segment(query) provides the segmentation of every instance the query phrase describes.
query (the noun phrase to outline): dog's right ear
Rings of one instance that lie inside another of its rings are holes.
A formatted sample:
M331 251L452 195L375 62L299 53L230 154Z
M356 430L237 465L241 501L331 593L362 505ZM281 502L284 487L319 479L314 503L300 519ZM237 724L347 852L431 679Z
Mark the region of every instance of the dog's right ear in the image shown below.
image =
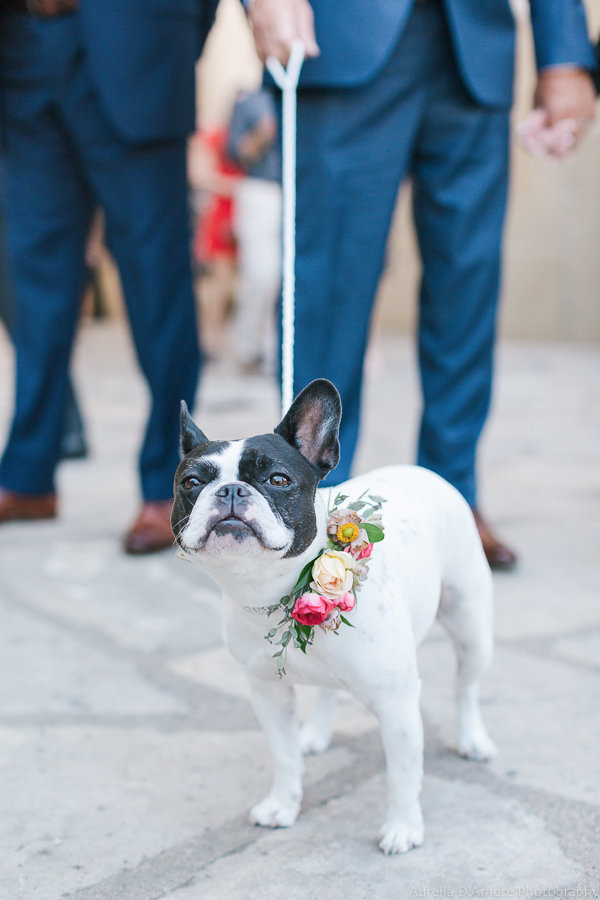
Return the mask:
M294 400L286 415L275 431L302 454L318 471L321 479L338 464L340 454L339 431L342 409L339 393L332 383L325 379L316 379L304 388Z
M209 440L199 428L195 424L188 410L186 403L182 399L180 414L180 444L183 457L196 447L201 444L209 442Z

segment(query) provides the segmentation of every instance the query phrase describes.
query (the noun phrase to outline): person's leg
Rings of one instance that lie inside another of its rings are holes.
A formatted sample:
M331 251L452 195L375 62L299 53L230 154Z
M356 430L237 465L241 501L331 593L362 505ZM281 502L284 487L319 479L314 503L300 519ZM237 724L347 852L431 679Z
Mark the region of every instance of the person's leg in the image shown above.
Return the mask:
M118 138L104 115L88 77L84 60L80 60L72 75L68 92L63 101L63 111L77 146L77 151L105 213L107 242L117 261L139 362L150 389L151 407L140 458L140 470L143 498L147 501L165 501L172 496L172 481L179 459L179 409L182 398L192 408L197 385L199 362L198 338L191 272L185 139L130 146Z
M79 169L71 147L51 104L43 101L44 93L36 84L9 84L4 89L4 118L5 203L7 226L7 243L11 261L11 272L16 299L12 329L16 353L16 393L14 417L8 441L0 467L0 484L9 490L24 494L44 495L54 493L54 472L59 458L69 386L69 360L86 274L84 251L92 210L91 196Z
M9 335L12 329L13 307L14 302L12 294L12 282L9 271L9 260L6 250L5 233L3 185L4 181L2 161L0 159L0 320Z
M440 57L438 74L432 80L431 98L423 125L414 163L414 212L423 263L419 313L419 355L423 402L417 461L452 482L472 506L485 553L492 568L511 569L517 560L513 551L500 541L477 511L476 449L488 412L491 392L496 316L501 269L501 249L508 181L509 129L508 110L483 108L473 102L462 87L451 53Z
M67 396L60 450L60 459L66 459L80 458L87 455L87 448L84 425L71 377L68 378ZM9 270L9 261L5 243L5 230L3 206L3 170L0 162L0 319L8 334L12 335L14 308L14 300L12 286L12 281Z
M253 367L265 361L265 349L268 363L273 363L273 314L280 286L281 272L281 189L279 183L253 178L245 178L240 181L236 191L234 224L238 248L238 286L236 292L234 313L231 326L232 347L233 355L242 366Z
M111 177L102 185L102 175L96 178L106 215L108 241L118 263L138 358L151 394L151 407L140 457L140 472L143 498L147 500L172 498L172 482L179 460L179 415L181 399L192 409L198 383L200 358L196 315L192 282L188 222L185 140L148 148L128 159L121 172L121 194L114 190ZM126 203L122 197L128 186L130 191Z
M416 8L393 57L374 81L358 89L306 90L300 93L298 104L298 178L296 284L296 322L294 386L296 393L315 377L329 378L340 391L343 407L340 463L324 484L334 484L349 477L358 434L364 356L369 333L371 313L384 258L386 242L399 185L408 168L426 97L430 55L436 52L436 36L423 5Z
M458 488L473 508L476 504L475 449L489 409L501 256L501 245L507 193L509 134L508 111L482 108L468 97L449 57L434 83L414 162L414 213L423 265L419 312L419 358L424 402L419 439L418 463L439 473Z
M226 340L226 332L231 303L235 292L236 266L233 256L229 254L216 255L203 264L203 269L196 277L196 292L199 308L201 343L203 352L206 357L217 360L223 356Z

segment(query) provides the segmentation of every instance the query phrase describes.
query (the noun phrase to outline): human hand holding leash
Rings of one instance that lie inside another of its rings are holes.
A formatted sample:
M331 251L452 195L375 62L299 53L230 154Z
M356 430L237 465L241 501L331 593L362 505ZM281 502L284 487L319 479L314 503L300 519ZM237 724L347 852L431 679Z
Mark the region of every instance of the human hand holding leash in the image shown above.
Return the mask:
M248 19L253 32L256 48L260 58L264 63L269 56L275 57L284 67L288 63L293 42L298 38L303 42L306 57L316 57L321 53L315 38L313 11L308 0L251 0L247 5Z

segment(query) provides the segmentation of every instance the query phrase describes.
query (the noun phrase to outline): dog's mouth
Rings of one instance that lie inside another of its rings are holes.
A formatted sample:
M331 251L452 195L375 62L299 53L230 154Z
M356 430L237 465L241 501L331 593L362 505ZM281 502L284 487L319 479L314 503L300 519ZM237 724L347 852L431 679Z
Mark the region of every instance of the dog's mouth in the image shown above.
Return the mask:
M261 536L255 528L246 521L232 514L216 522L209 530L207 534L207 541L211 534L213 534L218 537L223 537L229 535L234 537L238 542L252 536L262 543Z
M269 539L258 524L241 517L231 510L225 515L217 516L206 522L200 533L193 536L188 530L187 524L176 531L176 538L177 542L184 552L190 552L194 554L215 552L222 553L232 549L235 545L241 547L247 543L244 552L249 552L252 546L257 544L265 550L278 552L284 550L286 546L279 546Z

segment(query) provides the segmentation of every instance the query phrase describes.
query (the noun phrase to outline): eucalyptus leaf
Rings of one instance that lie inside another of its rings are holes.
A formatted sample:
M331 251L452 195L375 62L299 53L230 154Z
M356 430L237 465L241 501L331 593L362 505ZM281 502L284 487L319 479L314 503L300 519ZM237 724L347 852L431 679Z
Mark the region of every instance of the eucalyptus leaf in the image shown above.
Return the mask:
M336 506L340 503L346 501L344 500L348 499L348 495L345 495L340 492L336 497L334 501L334 505Z

